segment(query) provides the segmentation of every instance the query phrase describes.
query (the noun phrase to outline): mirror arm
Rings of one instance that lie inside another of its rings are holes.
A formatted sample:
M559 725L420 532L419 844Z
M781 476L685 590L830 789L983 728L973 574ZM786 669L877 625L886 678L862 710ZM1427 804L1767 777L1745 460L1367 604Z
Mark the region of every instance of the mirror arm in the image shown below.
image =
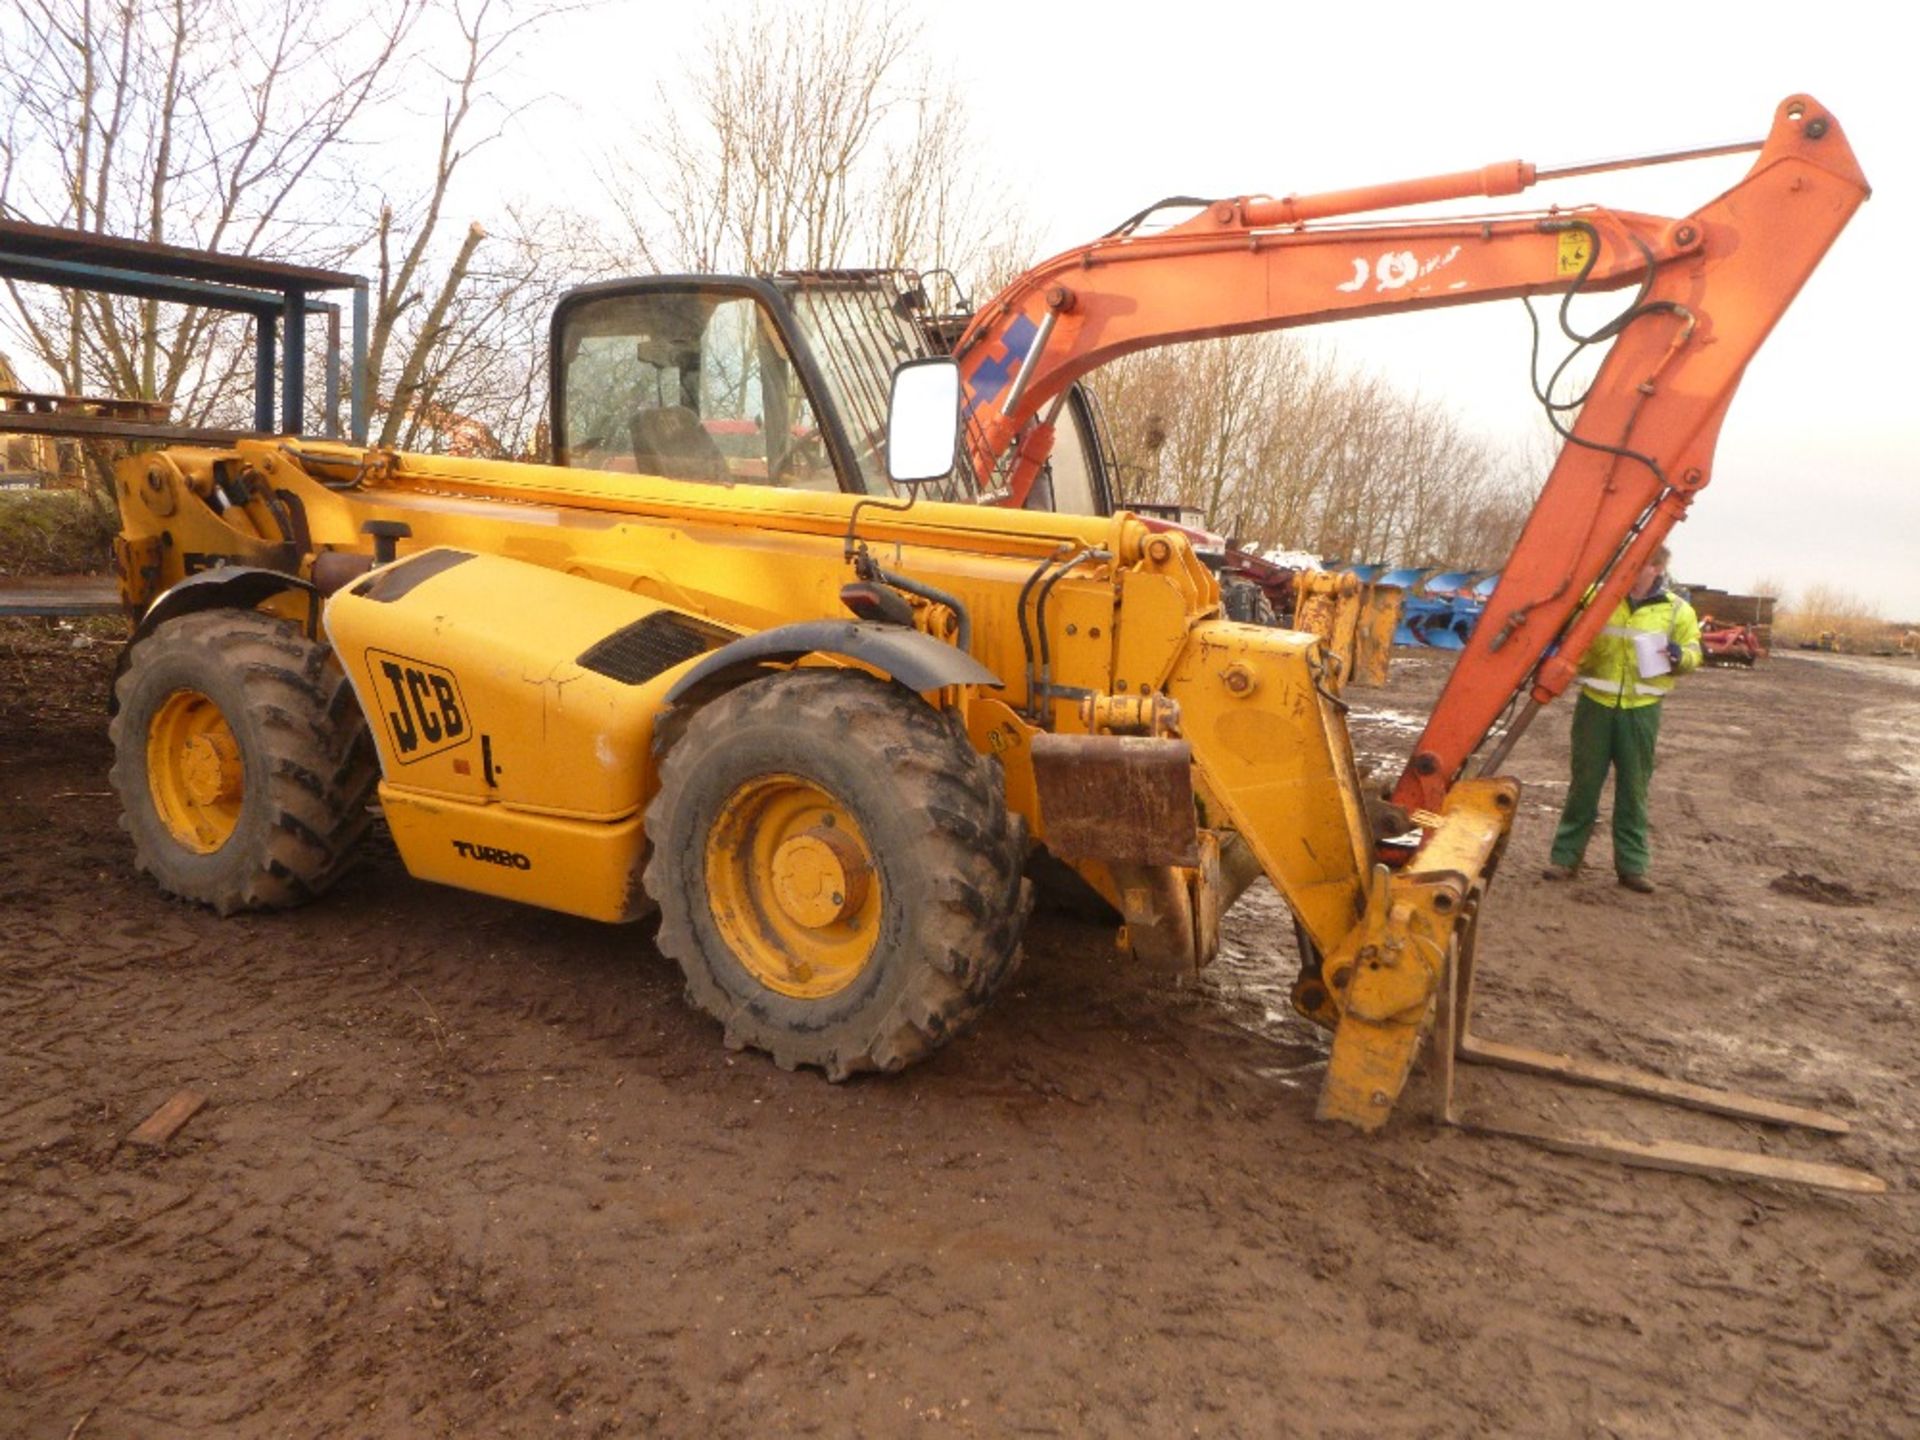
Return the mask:
M854 564L858 574L862 565L872 564L863 544L856 541L856 528L862 509L870 508L901 512L912 509L918 497L918 488L909 488L906 502L900 503L887 499L864 496L856 502L849 516L849 522L844 538L843 559ZM861 578L872 578L862 573Z

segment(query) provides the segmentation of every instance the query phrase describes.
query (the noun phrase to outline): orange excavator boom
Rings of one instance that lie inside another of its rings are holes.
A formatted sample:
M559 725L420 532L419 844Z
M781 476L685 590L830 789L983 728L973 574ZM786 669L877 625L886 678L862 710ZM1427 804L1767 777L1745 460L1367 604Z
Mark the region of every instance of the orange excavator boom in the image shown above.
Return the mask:
M1400 805L1433 811L1518 696L1526 703L1485 768L1490 773L1538 707L1559 693L1636 570L1708 482L1720 426L1746 365L1870 189L1837 121L1811 96L1783 100L1764 140L1551 170L1516 161L1424 179L1302 197L1251 197L1210 203L1178 226L1144 235L1130 225L1036 266L984 306L958 342L974 472L987 477L1005 467L1007 503L1020 504L1052 448L1052 417L1071 382L1113 358L1157 345L1514 297L1639 289L1614 320L1572 340L1611 345L1565 436L1567 441L1394 793ZM1752 169L1727 192L1680 219L1587 207L1468 218L1316 222L1444 200L1516 194L1538 179L1742 150L1758 150Z

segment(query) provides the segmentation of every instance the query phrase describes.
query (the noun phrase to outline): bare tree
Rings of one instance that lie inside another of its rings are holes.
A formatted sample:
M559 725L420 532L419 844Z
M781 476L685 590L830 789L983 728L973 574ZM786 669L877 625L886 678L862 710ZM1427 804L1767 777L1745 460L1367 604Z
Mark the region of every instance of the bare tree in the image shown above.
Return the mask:
M529 252L535 233L509 216L502 256L488 257L485 228L472 222L457 241L446 236L446 205L461 167L520 113L495 99L510 43L567 6L544 0L373 0L352 12L293 0L27 0L0 24L0 74L16 101L0 142L0 215L208 249L353 268L365 259L375 271L367 360L380 444L429 438L449 395L482 412L483 428L508 434L507 447L524 448L537 424L537 342L513 365L475 360L492 345L527 339L526 309L549 295ZM65 388L164 400L192 424L242 418L251 384L250 322L207 309L13 287L15 334ZM426 93L439 112L429 166L370 176L360 141L409 121L404 108Z
M1126 357L1098 371L1096 382L1114 424L1119 459L1130 478L1129 498L1196 506L1217 526L1250 545L1301 544L1329 490L1350 410L1343 372L1291 337L1266 335L1159 348Z
M382 412L377 444L415 443L432 429L426 417L446 408L440 393L456 386L443 372L447 365L499 341L502 322L519 339L527 303L548 297L539 255L529 252L534 232L513 219L512 257L493 263L478 297L463 297L488 231L473 221L438 273L433 272L449 193L460 169L527 107L502 105L492 99L507 46L572 5L540 3L515 10L508 0L453 0L442 12L458 38L458 67L437 72L444 86L433 169L409 206L385 194L372 230L376 272L367 357L368 385ZM512 409L529 384L524 362L504 389L485 395L473 393L478 373L470 367L458 388L468 391L465 402L485 410L497 399ZM403 173L401 183L419 187L421 177ZM504 415L494 417L503 429L518 423ZM501 379L511 372L495 365L487 370ZM512 287L498 283L510 275Z
M0 23L0 75L13 103L0 153L0 214L54 225L240 254L265 253L322 264L344 259L356 242L351 228L333 219L352 187L341 144L381 98L427 0L372 0L351 14L294 0L21 0ZM245 391L244 325L220 311L11 287L17 330L34 357L74 393L90 389L167 401L191 421L204 422Z
M1286 335L1263 335L1166 347L1129 356L1102 369L1094 378L1111 419L1128 499L1179 503L1200 508L1210 524L1251 549L1283 547L1332 556L1481 567L1495 564L1509 552L1538 488L1512 459L1463 429L1445 409L1344 367L1334 355Z
M630 197L621 210L633 263L646 268L758 272L855 264L964 271L989 253L982 213L1003 210L969 160L968 120L961 96L930 64L909 61L919 31L885 0L828 0L817 7L769 8L761 4L712 28L689 81L657 92L666 128L645 162L611 161L618 178L609 192Z
M404 374L395 391L409 395L407 404L388 411L388 423L399 422L393 442L404 448L540 461L547 458L547 374L544 359L553 305L570 284L606 273L606 261L591 231L576 217L541 206L530 213L512 208L474 251L446 305L433 308L420 322L419 364L411 380Z
M1781 601L1775 616L1776 633L1792 644L1815 643L1830 635L1844 649L1865 649L1887 629L1887 622L1876 606L1849 589L1828 581L1807 583L1798 595ZM1822 648L1832 648L1831 641Z

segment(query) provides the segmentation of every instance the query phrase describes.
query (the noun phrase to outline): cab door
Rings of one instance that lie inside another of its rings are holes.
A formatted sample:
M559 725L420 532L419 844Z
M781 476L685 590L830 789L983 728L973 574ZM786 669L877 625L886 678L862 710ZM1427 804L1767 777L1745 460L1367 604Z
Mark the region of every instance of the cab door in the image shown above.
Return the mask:
M815 398L826 393L813 358L794 332L786 302L770 284L745 277L654 277L583 287L563 296L552 321L550 378L554 463L564 466L653 475L699 483L756 484L825 491L868 490L837 415Z

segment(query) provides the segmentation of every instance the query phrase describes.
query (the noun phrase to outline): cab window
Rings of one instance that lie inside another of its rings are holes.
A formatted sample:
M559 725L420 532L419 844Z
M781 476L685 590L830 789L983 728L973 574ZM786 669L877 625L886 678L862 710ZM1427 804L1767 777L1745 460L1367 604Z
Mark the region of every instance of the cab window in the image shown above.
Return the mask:
M1113 505L1105 475L1104 457L1100 441L1100 421L1089 391L1077 383L1068 394L1068 402L1057 419L1053 447L1047 464L1027 497L1025 508L1081 516L1111 515Z
M828 492L840 488L799 373L775 326L754 297L692 286L608 295L577 302L564 313L556 347L561 433L559 464L699 482L767 484Z

